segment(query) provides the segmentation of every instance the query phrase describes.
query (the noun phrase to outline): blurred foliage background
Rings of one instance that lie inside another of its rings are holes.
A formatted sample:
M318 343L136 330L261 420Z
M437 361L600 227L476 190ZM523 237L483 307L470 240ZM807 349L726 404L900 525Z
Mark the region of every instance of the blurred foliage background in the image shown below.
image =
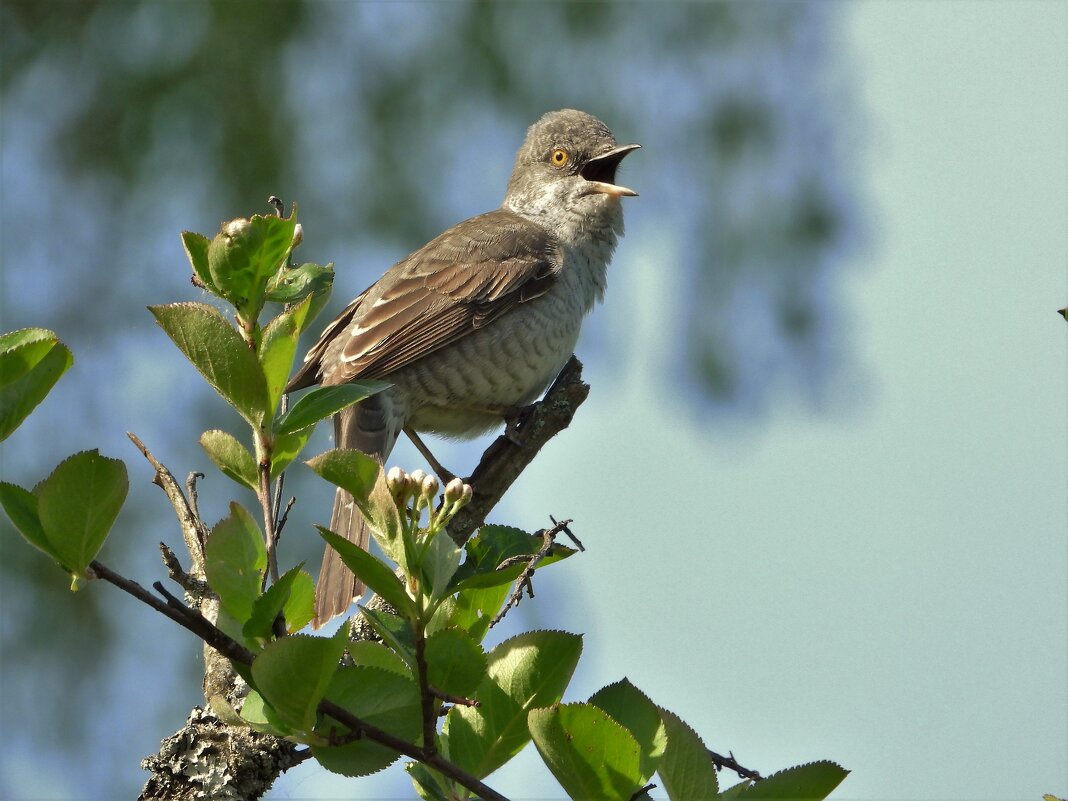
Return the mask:
M195 298L178 235L184 228L212 235L221 220L267 210L268 194L299 203L305 234L302 259L337 263L334 311L394 262L450 224L498 204L525 128L546 110L572 105L605 119L619 140L645 145L625 166L624 181L643 195L627 207L629 233L621 248L641 250L673 289L675 314L661 322L677 345L661 368L664 391L688 397L692 413L758 422L784 402L817 411L835 399L836 378L851 367L836 293L841 264L862 238L843 120L858 122L848 73L836 48L836 4L480 3L415 4L220 0L209 2L6 0L0 6L2 137L2 328L52 327L75 353L75 367L26 426L3 447L3 477L29 486L74 450L95 446L130 463L134 489L103 559L146 583L161 575L153 543L177 538L168 510L122 432L133 429L178 476L207 465L194 440L203 429L233 422L142 312L145 304ZM60 573L18 542L5 520L0 538L3 614L0 712L6 732L4 764L39 773L43 794L128 798L142 782L135 764L173 730L198 696L199 655L189 639L129 602L97 588L70 596ZM611 383L626 377L628 356L612 338L633 308L594 315L579 351ZM205 485L205 516L219 516L232 488L216 480ZM326 490L309 490L304 515L325 503ZM312 549L293 544L297 556L318 564Z

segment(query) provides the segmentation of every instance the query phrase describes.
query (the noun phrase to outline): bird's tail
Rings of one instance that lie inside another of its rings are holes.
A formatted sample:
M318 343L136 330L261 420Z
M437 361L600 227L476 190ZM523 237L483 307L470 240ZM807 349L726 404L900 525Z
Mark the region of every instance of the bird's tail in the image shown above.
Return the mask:
M340 448L358 449L383 461L392 450L397 434L377 397L374 396L334 416L335 445ZM327 545L316 587L313 628L318 629L334 617L346 612L354 599L362 595L365 587L345 565L337 551ZM369 542L369 530L365 519L349 493L339 488L336 492L330 526L332 531L366 550Z

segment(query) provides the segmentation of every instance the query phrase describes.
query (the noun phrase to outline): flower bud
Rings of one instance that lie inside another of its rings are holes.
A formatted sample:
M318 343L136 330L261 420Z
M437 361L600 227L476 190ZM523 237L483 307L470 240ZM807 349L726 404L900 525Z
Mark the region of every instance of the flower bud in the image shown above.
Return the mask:
M464 485L462 479L455 477L446 485L444 492L444 499L446 504L454 504L462 498Z
M407 487L407 476L399 467L394 466L387 471L386 480L387 486L390 492L396 501L400 503L407 493L405 491Z
M295 225L292 243L292 248L296 248L301 243L303 239L303 235L302 226L299 222Z
M426 475L421 483L420 490L420 494L426 499L428 504L432 502L438 491L440 485L438 479L432 475Z

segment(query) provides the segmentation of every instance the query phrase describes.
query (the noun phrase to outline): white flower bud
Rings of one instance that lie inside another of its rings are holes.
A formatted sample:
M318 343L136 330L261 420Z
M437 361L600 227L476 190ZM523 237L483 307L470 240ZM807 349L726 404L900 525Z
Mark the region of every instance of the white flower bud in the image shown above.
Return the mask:
M446 504L452 504L460 500L463 494L463 482L459 477L454 477L446 486L444 492L444 499Z
M387 486L394 498L399 502L408 494L404 491L407 489L407 476L399 467L393 466L387 473L386 478Z
M428 504L432 502L438 491L440 485L438 479L432 475L428 475L423 478L420 488L420 494L426 499Z

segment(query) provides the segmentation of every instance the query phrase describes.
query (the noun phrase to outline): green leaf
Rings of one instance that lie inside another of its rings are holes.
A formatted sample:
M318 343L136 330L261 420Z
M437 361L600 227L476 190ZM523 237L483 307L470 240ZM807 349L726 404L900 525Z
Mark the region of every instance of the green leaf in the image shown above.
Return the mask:
M450 590L454 592L459 589L497 586L513 582L526 566L522 563L517 563L503 569L497 569L501 564L515 557L533 557L543 546L543 537L529 534L516 528L496 525L482 526L477 535L469 539L465 547L466 557L464 562L455 573L450 584ZM563 545L554 544L550 552L538 565L538 569L572 555L576 551Z
M429 590L429 596L432 601L438 601L446 595L451 595L450 581L458 568L460 559L461 549L443 529L434 538L427 547L422 558L422 567Z
M314 585L309 574L301 569L304 565L299 565L284 574L262 594L254 600L248 621L244 624L242 632L245 638L267 640L274 636L273 628L275 620L281 612L286 620L286 630L290 633L298 631L312 619L314 612Z
M372 534L386 555L399 564L406 575L411 573L402 536L403 532L399 512L395 502L386 484L385 473L380 462L375 458L358 450L336 449L313 458L305 463L323 478L349 492L368 523Z
M415 666L414 647L414 641L410 625L407 620L391 613L366 607L360 607L360 612L386 645L392 649L411 666Z
M267 386L258 360L231 324L214 308L206 304L186 302L148 307L159 324L213 388L254 426L260 425L266 415L268 404Z
M354 543L321 526L317 526L320 534L327 543L338 552L346 566L373 591L395 608L402 615L414 620L417 616L417 609L401 581L390 568L378 559Z
M73 356L53 332L44 329L32 328L4 334L0 338L0 442L7 438L45 397L62 375L73 364Z
M271 458L271 476L272 480L276 479L292 462L304 447L315 427L307 427L293 434L275 435Z
M278 736L285 736L289 733L289 729L281 720L276 712L266 703L261 695L254 690L250 690L243 703L240 713L242 720L253 729L262 733L271 734Z
M457 626L467 631L476 642L482 642L488 631L490 623L500 610L510 591L508 583L486 588L461 590L455 598L447 598L437 610L428 627L428 632L449 626Z
M641 784L645 784L655 772L667 746L667 733L658 708L645 694L624 678L619 682L606 686L593 695L589 702L604 711L631 733L640 748Z
M208 251L211 241L206 237L200 234L184 230L181 235L182 242L194 273L208 291L216 295L220 294L211 277L208 262Z
M215 429L204 432L199 439L200 444L208 456L223 474L255 493L258 489L259 478L255 459L246 447L232 435L227 432Z
M434 687L446 693L469 698L476 690L487 673L487 658L481 647L464 630L457 628L446 628L433 633L426 640L425 656L428 667L428 681Z
M6 482L0 482L0 504L17 530L32 545L59 562L59 556L54 550L45 533L39 518L37 496L22 487Z
M326 294L331 291L334 275L333 264L324 266L312 263L305 263L292 268L282 268L268 281L266 289L266 300L277 303L293 303L309 296Z
M258 355L265 379L268 393L268 408L272 415L277 408L290 372L296 351L299 334L310 305L310 298L274 317L263 332Z
M749 780L744 780L724 790L716 797L717 801L734 801L739 798L742 792L753 783Z
M450 796L447 789L448 781L439 773L420 763L410 762L405 767L420 798L426 801L448 801L456 796Z
M300 737L311 733L316 721L317 708L338 669L338 665L346 644L347 627L342 626L334 637L326 638L299 634L279 639L268 643L252 665L252 674L256 687L265 700L278 714L282 721Z
M747 787L738 797L747 801L818 801L825 798L842 782L849 772L833 762L820 761L783 770Z
M413 675L411 667L393 650L380 643L371 641L349 642L348 651L355 665L374 667L387 670L410 679Z
M418 686L410 679L390 671L364 666L338 669L325 696L363 721L409 742L417 742L421 732L421 707ZM362 738L344 745L334 746L312 745L312 753L322 766L333 772L349 776L364 776L384 769L399 757L398 753L367 738ZM325 716L315 731L324 737L328 737L332 731L338 736L350 731L345 726Z
M369 379L357 382L315 388L302 395L287 412L276 421L275 432L284 434L293 433L312 425L368 397L392 386L388 383Z
M255 318L262 307L267 281L280 267L292 247L296 218L295 214L288 218L256 215L248 219L241 218L225 222L207 249L208 267L213 284L218 290L220 295L230 301L246 318Z
M209 585L219 597L221 605L236 620L243 624L251 618L253 602L259 597L264 573L267 566L267 556L262 533L249 512L236 502L230 502L230 515L213 526L205 547L205 573Z
M643 785L640 766L640 749L632 734L600 708L589 704L576 703L531 710L528 718L531 735L543 760L571 798L604 801L628 801Z
M33 490L37 500L37 512L43 531L60 563L76 576L83 576L89 564L96 556L124 503L128 490L127 469L122 461L101 456L96 449L78 453L66 459Z
M710 801L718 796L718 781L715 766L710 753L698 734L675 714L665 709L660 709L660 715L667 732L667 746L657 769L663 786L671 801Z
M446 718L450 757L455 764L482 779L516 755L530 739L526 716L530 709L550 705L559 701L577 664L581 649L581 636L557 631L533 631L518 635L498 645L488 656L487 675L474 695L481 707L453 706Z

